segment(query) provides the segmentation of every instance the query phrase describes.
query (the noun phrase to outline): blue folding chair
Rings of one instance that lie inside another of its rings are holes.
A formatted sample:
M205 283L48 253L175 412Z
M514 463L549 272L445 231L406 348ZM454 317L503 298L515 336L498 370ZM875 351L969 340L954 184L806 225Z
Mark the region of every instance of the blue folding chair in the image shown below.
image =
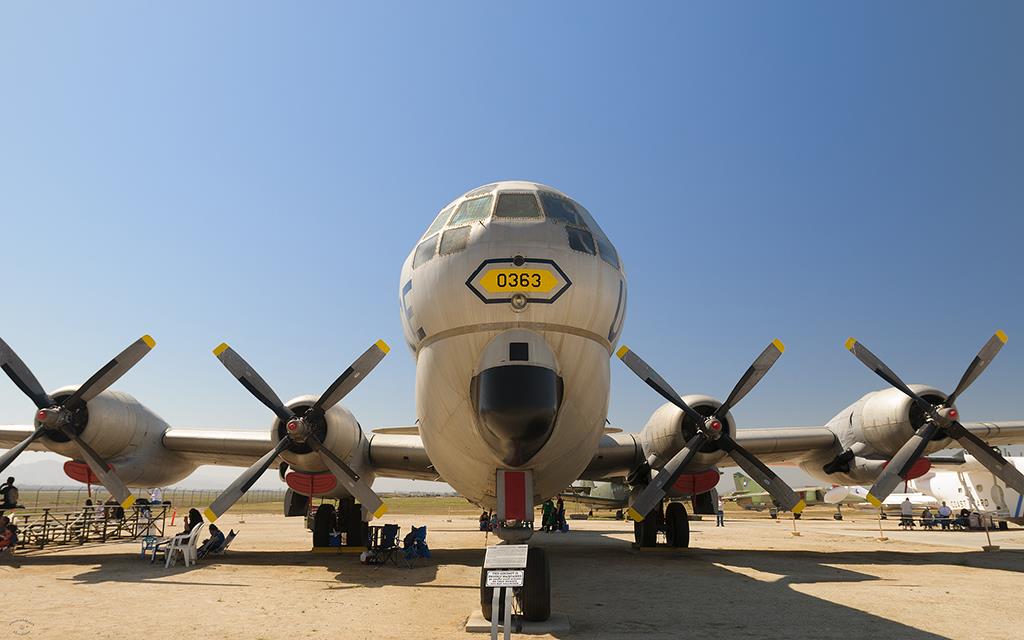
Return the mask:
M416 563L417 559L422 558L430 558L431 554L428 546L426 542L427 526L413 527L409 534L407 534L403 541L403 556L406 566L412 568Z

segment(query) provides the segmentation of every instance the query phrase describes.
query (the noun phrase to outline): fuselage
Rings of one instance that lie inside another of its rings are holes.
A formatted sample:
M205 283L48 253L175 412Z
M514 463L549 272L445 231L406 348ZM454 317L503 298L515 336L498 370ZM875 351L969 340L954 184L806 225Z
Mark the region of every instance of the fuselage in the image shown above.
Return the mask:
M984 513L992 513L1004 518L1020 523L1024 522L1024 497L997 479L972 456L966 454L964 464L952 469L937 467L919 478L908 481L908 489L934 497L939 502L946 502L949 507L958 510L963 508ZM1024 457L1008 457L1007 461L1018 469L1024 469Z
M404 263L400 281L401 314L406 340L416 359L416 403L420 436L436 472L460 494L486 508L494 507L497 469L532 470L535 501L550 498L577 479L592 458L605 425L609 392L609 361L625 321L626 281L615 249L587 211L556 189L529 182L500 182L471 191L445 206Z

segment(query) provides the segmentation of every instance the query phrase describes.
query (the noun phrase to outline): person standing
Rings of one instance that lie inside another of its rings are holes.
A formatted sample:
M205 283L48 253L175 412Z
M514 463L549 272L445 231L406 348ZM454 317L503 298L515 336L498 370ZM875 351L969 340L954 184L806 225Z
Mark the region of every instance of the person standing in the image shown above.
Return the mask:
M724 527L724 508L725 504L723 499L720 495L717 500L716 521L716 527Z
M558 531L563 532L567 531L564 502L563 499L559 497L556 504L556 527Z
M551 530L553 526L554 503L549 499L542 504L542 525L541 530L546 532Z
M914 527L913 512L913 506L908 496L906 497L900 506L901 516L901 526L912 529Z

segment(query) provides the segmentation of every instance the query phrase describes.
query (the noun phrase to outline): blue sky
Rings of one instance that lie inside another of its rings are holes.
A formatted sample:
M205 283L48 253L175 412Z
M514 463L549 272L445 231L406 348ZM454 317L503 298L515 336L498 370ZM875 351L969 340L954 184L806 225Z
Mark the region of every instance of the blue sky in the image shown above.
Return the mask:
M952 387L980 345L999 327L1011 336L1002 354L959 404L967 420L1023 418L1024 330L1020 252L1024 198L1024 47L1021 5L1011 3L699 4L523 3L238 3L143 5L132 3L5 4L0 11L0 199L5 267L0 273L1 331L48 387L81 382L128 342L149 331L158 347L119 384L176 426L268 427L270 415L217 364L209 350L226 338L285 396L318 392L378 336L397 348L346 403L367 427L408 424L414 420L414 365L401 339L397 294L400 263L443 203L474 186L499 179L533 179L558 187L587 205L617 246L629 275L630 301L623 340L651 362L681 391L724 395L756 354L775 336L790 347L771 375L734 412L744 426L821 424L861 394L884 385L840 346L855 334L908 380ZM614 361L611 421L637 431L660 399ZM33 408L11 383L0 384L0 423L24 423Z

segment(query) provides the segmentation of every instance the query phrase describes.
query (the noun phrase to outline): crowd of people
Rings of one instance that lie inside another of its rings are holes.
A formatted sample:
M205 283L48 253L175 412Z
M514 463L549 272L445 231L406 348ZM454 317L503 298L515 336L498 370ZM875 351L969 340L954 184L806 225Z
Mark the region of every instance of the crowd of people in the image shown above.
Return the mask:
M568 532L569 528L566 518L564 502L560 496L555 503L550 498L542 504L542 515L540 531L547 532ZM484 510L479 517L479 531L495 531L498 526L497 513Z
M944 500L934 513L930 506L925 506L920 515L920 525L927 530L932 530L938 527L943 530L982 528L982 514L963 508L956 515ZM909 498L905 498L900 507L901 516L900 525L905 529L911 529L915 528L914 508Z

